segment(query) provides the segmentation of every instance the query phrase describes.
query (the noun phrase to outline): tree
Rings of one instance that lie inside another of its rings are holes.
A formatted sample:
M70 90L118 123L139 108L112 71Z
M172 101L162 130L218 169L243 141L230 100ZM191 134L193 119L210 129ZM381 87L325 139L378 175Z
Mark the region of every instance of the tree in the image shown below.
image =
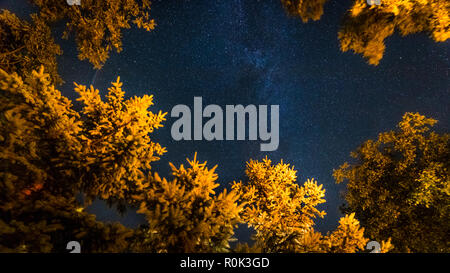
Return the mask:
M245 205L242 216L245 222L256 231L253 237L255 245L251 247L239 244L236 251L250 252L353 252L362 251L368 241L364 236L364 229L359 227L359 222L355 219L353 214L341 218L339 227L333 232L325 236L314 230L314 218L324 216L325 212L316 208L319 204L324 203L325 190L313 179L309 179L300 187L296 182L296 171L288 165L282 162L273 166L270 159L265 158L262 162L251 160L247 163L246 174L248 179L247 183L239 182L233 184L233 188L240 193L241 197L240 201ZM391 245L383 243L384 250L388 251Z
M313 0L315 1L307 0L281 0L282 4L288 13L290 15L295 16L299 16L302 20L305 23L311 20L315 21L320 19L323 13L323 9L324 5L328 0Z
M403 36L420 32L424 32L430 35L433 40L437 42L443 42L450 38L450 19L449 15L450 7L450 3L446 0L425 0L421 1L411 0L383 0L380 5L368 5L366 0L355 0L345 16L340 30L338 34L341 50L344 52L351 50L358 54L362 54L371 65L378 65L383 56L385 48L384 42L386 38L392 35L397 31ZM323 12L323 7L326 2L325 0L280 0L290 15L300 16L305 23L308 19L319 20Z
M355 151L350 154L355 159L355 163L345 163L333 173L337 183L346 182L347 190L345 197L348 204L344 212L353 212L365 228L368 236L376 241L390 236L397 252L448 252L450 248L448 237L450 226L449 218L450 214L450 134L439 134L429 129L438 121L416 113L406 113L399 124L397 130L381 133L376 140L369 140L365 142Z
M86 194L88 201L96 197L106 199L112 204L133 204L131 196L140 190L146 174L150 171L150 163L156 160L165 150L158 144L150 141L149 134L160 127L165 114L161 113L153 114L146 109L152 104L152 96L136 97L125 101L119 78L107 94L108 102L102 102L98 90L78 85L76 89L80 94L80 99L85 105L81 113L73 110L71 101L62 95L52 84L49 76L42 66L39 71L34 71L23 80L17 73L8 73L0 68L0 251L51 252L65 251L66 240L79 240L84 252L118 252L128 250L134 237L134 231L126 228L119 224L109 224L96 221L95 216L83 210L90 202L82 203L75 198L79 192Z
M19 19L16 15L6 10L0 11L0 46L1 50L0 57L0 64L2 68L9 73L16 72L22 75L29 76L32 70L36 70L40 65L44 65L51 77L52 81L56 84L63 82L58 74L57 69L56 57L62 53L60 48L54 41L52 37L50 28L42 19L35 14L31 15L31 22Z
M215 189L220 185L216 181L218 177L215 171L216 167L208 169L205 162L200 164L195 155L194 160L187 160L190 166L186 169L182 164L178 169L171 164L174 178L170 181L160 178L157 173L148 177L148 188L144 190L142 195L135 198L142 200L138 212L145 214L149 226L145 228L144 243L140 246L144 251L161 252L225 252L230 250L229 242L234 234L234 229L241 220L239 215L243 207L236 202L239 197L235 191L227 193L226 188L220 195L215 195Z
M76 84L75 91L81 96L78 100L84 103L82 114L83 127L80 136L81 149L79 156L78 168L82 170L81 182L83 191L90 200L98 196L112 204L118 204L120 212L124 210L126 204L134 204L132 196L138 194L143 190L147 174L151 168L151 163L158 160L167 150L159 144L151 141L150 134L162 126L166 113L153 113L147 110L153 103L153 96L145 95L124 100L125 92L121 89L122 84L119 77L113 82L106 97L107 101L103 102L97 89Z
M53 39L50 27L54 24L62 21L66 22L66 29L61 37L68 39L70 34L74 33L79 52L78 56L80 60L87 60L93 64L96 69L100 69L108 58L112 49L118 52L122 51L122 30L129 28L133 24L148 31L154 30L156 23L149 17L150 5L149 0L115 0L105 1L85 0L81 1L81 5L68 5L66 1L54 0L29 0L39 8L39 13L30 15L31 21L22 20L7 10L2 10L0 14L0 62L2 69L10 73L15 72L25 77L31 74L33 70L38 70L40 65L44 65L54 84L61 84L62 80L58 74L56 58L63 53Z
M12 200L19 195L12 194L13 188L6 192L9 196L8 200L2 199L0 210L2 214L0 221L0 252L67 252L66 247L68 242L74 240L79 242L81 246L81 252L87 253L104 252L110 252L114 253L128 251L130 243L134 237L134 230L125 227L119 223L104 223L95 220L95 215L84 211L82 206L73 198L66 198L60 195L51 195L42 188L33 190L30 194L26 189L18 199ZM2 184L2 190L6 189Z
M275 166L267 159L262 162L250 161L247 167L248 184L235 183L231 192L224 191L217 195L214 190L218 187L216 167L209 169L194 156L188 167L172 167L173 180L161 179L151 168L151 163L158 159L166 150L151 140L149 135L161 126L165 113L153 113L147 110L152 104L152 96L136 97L126 100L119 77L112 85L104 102L95 88L74 84L84 106L80 112L73 110L71 101L54 88L49 76L42 67L23 79L18 74L0 71L0 252L63 252L69 240L80 241L83 252L222 252L229 251L300 252L354 252L362 250L367 240L363 235L364 231L352 214L341 219L338 229L325 237L313 230L314 218L325 214L315 207L324 201L324 190L313 180L309 180L301 187L295 183L296 173L289 165L281 163ZM84 210L94 198L104 199L121 211L128 205L139 206L139 213L146 215L147 225L131 230L118 223L103 223L95 220L95 215ZM256 244L252 247L239 246L233 250L230 246L235 226L244 221L256 229ZM86 203L76 198L81 192L85 195ZM426 196L418 195L417 200L426 203Z
M48 24L54 23L60 21L66 21L66 29L62 38L68 38L71 32L75 33L75 38L79 52L78 56L80 60L89 60L97 69L101 68L109 56L109 53L114 49L119 53L122 49L122 29L126 29L130 28L132 23L138 27L149 31L153 30L156 24L153 19L150 19L150 0L110 0L106 1L86 0L81 1L81 5L67 5L66 1L52 0L31 0L39 9L39 17Z
M381 5L376 5L368 6L366 0L356 0L346 16L342 27L338 35L343 52L351 50L364 56L370 64L377 65L383 56L385 48L384 40L398 31L403 36L420 32L424 32L430 35L433 40L437 42L445 42L450 36L450 2L445 0L430 0L418 1L414 0L402 1L397 0L381 1Z

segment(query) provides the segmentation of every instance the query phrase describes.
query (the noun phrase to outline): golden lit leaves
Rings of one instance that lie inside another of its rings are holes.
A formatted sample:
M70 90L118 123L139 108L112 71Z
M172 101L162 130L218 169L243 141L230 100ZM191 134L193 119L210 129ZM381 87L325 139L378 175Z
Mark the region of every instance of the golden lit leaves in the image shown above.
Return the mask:
M166 151L159 144L151 141L149 135L153 130L161 127L166 115L161 112L154 114L147 110L153 103L152 96L136 97L125 101L121 83L118 77L109 90L106 103L102 101L98 90L75 84L84 106L83 111L79 113L73 110L71 101L62 95L52 84L49 76L42 66L38 71L34 71L23 79L16 73L10 73L0 70L0 186L0 251L42 252L65 251L65 249L54 249L62 243L57 239L66 236L78 239L86 252L119 252L128 250L128 240L135 232L117 224L105 224L95 221L95 216L84 211L85 206L78 203L75 199L75 195L83 191L86 203L95 198L105 198L109 202L123 206L138 202L133 197L144 190L148 185L146 176L150 170L150 163L158 159Z
M171 164L174 178L170 181L160 178L156 173L148 178L148 187L145 191L143 196L136 198L142 201L139 212L145 214L148 221L148 229L146 233L146 240L150 243L143 249L159 252L219 252L228 251L231 238L235 227L240 221L239 214L243 208L237 204L238 195L234 190L229 193L225 190L217 196L213 190L219 185L214 182L218 179L215 170L206 168L206 162L202 163L198 162L195 155L193 160L188 160L189 167L185 168L182 164L178 169Z
M150 170L150 164L155 161L167 151L157 143L151 141L149 134L162 126L166 113L159 112L155 114L147 110L153 103L153 97L146 95L125 100L125 95L119 76L108 90L105 103L101 98L98 91L92 87L88 89L84 86L76 84L75 90L81 95L78 100L84 103L83 111L84 123L83 146L83 159L80 167L86 168L87 174L84 186L89 195L95 196L100 195L103 199L128 200L130 196L139 192L144 188L145 172Z
M0 65L2 69L9 73L16 72L22 75L29 76L33 70L37 70L42 65L46 66L46 70L50 77L55 84L61 83L62 81L58 74L57 69L56 56L62 53L59 46L55 42L51 35L51 30L39 17L34 14L31 15L31 22L19 19L16 15L7 10L2 10L0 13L0 47L2 51L0 53Z
M425 0L421 1L411 0L386 0L381 1L381 5L367 5L367 0L356 0L344 20L344 22L338 35L343 52L351 50L358 54L362 54L368 61L371 65L378 65L383 56L385 48L384 40L393 34L396 29L403 36L419 32L427 32L437 42L442 42L447 40L450 36L450 22L449 18L450 2L446 0Z
M394 247L391 243L391 238L390 238L386 241L382 241L381 243L380 252L382 253L386 253L391 251L395 248Z
M359 221L354 218L355 214L353 213L340 219L338 228L334 231L325 239L329 243L330 252L348 253L352 253L364 250L366 245L369 240L364 237L364 228L360 228Z
M276 165L272 165L270 160L265 158L262 162L251 160L247 163L246 174L248 178L248 182L244 185L242 182L234 183L233 188L241 194L241 201L246 205L243 215L243 219L251 226L255 228L256 232L255 238L257 245L262 247L263 251L268 252L276 252L293 251L295 248L295 240L299 238L313 226L313 218L318 216L322 217L326 214L315 207L324 202L324 196L325 190L313 180L309 180L302 186L296 185L296 171L287 164L282 162Z
M316 209L318 205L325 202L325 190L313 179L309 179L300 187L296 182L296 171L287 164L281 162L273 166L269 159L265 158L262 162L251 160L247 163L246 173L248 178L248 183L234 183L233 189L239 192L241 196L240 200L245 206L242 215L244 221L254 228L256 232L254 236L255 244L250 248L246 245L239 245L237 251L246 252L250 251L263 252L346 252L350 253L364 251L368 239L364 237L364 229L359 226L359 222L354 218L354 214L347 215L340 220L338 228L330 234L325 236L313 229L314 218L324 216L326 212Z
M323 9L324 5L328 0L281 0L284 7L289 14L295 16L300 16L303 22L305 23L312 19L314 21L319 20L323 13Z
M405 113L396 130L380 133L377 140L369 140L362 144L352 155L357 161L353 164L346 163L333 173L337 183L346 182L348 191L346 197L348 204L348 211L355 212L365 228L369 238L380 241L391 236L396 251L433 252L446 250L445 235L449 228L448 218L450 214L449 194L450 182L449 162L450 154L450 134L438 134L429 130L437 121L415 113Z
M385 39L392 35L397 31L404 36L420 32L427 32L435 42L443 42L449 39L450 35L450 2L446 0L382 0L380 5L368 5L366 0L354 0L352 5L346 14L338 34L341 51L352 51L355 53L364 55L370 65L378 65L384 54L385 48ZM323 7L327 0L280 0L289 15L300 16L304 24L310 20L319 20L323 12Z
M51 82L49 75L45 73L43 67L38 71L33 71L24 81L15 73L10 74L0 69L1 133L1 144L3 149L0 155L8 171L7 179L13 179L17 194L22 188L29 195L34 191L29 189L38 186L58 192L64 187L71 184L69 178L59 182L59 177L64 176L70 177L71 173L69 165L62 168L68 154L78 152L81 147L76 136L81 132L81 124L78 113L71 109L72 105L69 99L62 96L59 91L55 89ZM68 195L73 190L75 185L64 189ZM10 192L8 198L14 198L15 193Z
M127 29L131 27L130 23L134 23L138 28L142 28L148 31L153 30L156 24L149 16L150 6L150 1L146 0L139 1L133 0L111 0L107 1L85 0L81 1L81 5L70 6L64 1L38 0L31 0L39 9L39 15L46 23L52 23L62 20L67 20L66 27L63 37L68 38L70 33L75 33L75 38L79 52L78 56L80 60L89 60L97 69L101 68L108 58L111 51L115 49L119 53L122 49L122 29Z

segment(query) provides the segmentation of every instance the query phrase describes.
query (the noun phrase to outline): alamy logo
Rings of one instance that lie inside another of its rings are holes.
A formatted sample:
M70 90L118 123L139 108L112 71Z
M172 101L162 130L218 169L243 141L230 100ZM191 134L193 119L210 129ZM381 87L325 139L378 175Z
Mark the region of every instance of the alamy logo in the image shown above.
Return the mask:
M81 246L79 242L77 241L70 241L69 243L68 241L66 248L67 250L71 250L70 253L81 253Z
M75 5L81 5L81 0L66 0L68 5L72 6Z
M374 5L381 5L381 0L367 0L367 4L371 6Z
M373 250L369 253L381 253L381 246L379 242L375 241L371 241L367 243L366 248L368 250Z
M177 105L172 108L171 117L179 118L173 124L171 128L171 134L173 139L177 141L182 140L205 140L209 141L216 140L246 140L246 117L248 117L248 140L257 140L259 134L259 139L263 141L268 141L268 143L263 143L259 146L261 151L273 151L277 150L279 143L279 105L270 105L270 132L268 126L268 105L262 105L257 106L253 105L226 105L225 110L225 121L226 127L224 136L224 110L218 105L207 105L203 110L202 101L202 97L194 97L194 104L193 117L191 114L191 109L186 105ZM210 118L207 122L203 124L203 118ZM192 136L192 128L191 121L193 118L193 139ZM236 136L235 133L235 123L236 125Z

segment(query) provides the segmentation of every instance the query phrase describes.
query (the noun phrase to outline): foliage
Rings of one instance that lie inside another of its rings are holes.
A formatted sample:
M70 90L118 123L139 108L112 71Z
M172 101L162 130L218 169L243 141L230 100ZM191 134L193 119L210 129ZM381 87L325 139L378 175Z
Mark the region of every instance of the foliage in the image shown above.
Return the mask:
M0 10L0 64L2 69L10 73L15 72L24 77L30 76L33 70L38 70L40 65L44 65L54 84L61 84L62 80L58 74L56 60L57 56L62 54L60 47L54 41L50 27L55 23L64 22L66 27L62 37L68 39L71 33L74 33L79 52L78 56L80 60L87 60L93 64L95 68L100 69L108 58L111 51L121 52L122 48L122 30L130 28L132 24L147 31L153 30L156 25L153 19L149 18L150 4L149 0L111 0L107 1L85 0L81 1L81 5L68 5L64 0L29 0L40 9L37 14L30 14L31 21L21 20L14 14L7 10Z
M52 86L48 73L42 67L23 80L18 74L0 70L0 145L0 252L64 252L67 240L76 240L81 243L84 252L222 252L226 251L275 252L361 252L367 240L353 214L342 218L337 230L325 237L313 230L314 218L323 216L324 212L315 208L324 201L324 190L313 179L300 186L296 184L296 171L287 164L281 163L273 166L268 158L261 162L250 160L247 165L246 173L249 179L247 184L235 183L231 192L224 191L216 196L215 190L218 186L216 168L208 169L206 163L199 163L195 155L187 168L182 165L178 168L172 165L173 180L161 179L157 173L151 173L151 163L166 151L160 145L151 141L149 134L161 126L165 113L149 113L148 109L152 104L152 96L146 96L125 100L121 80L114 81L103 102L98 90L75 84L84 106L80 112L73 110L71 102ZM100 198L120 207L139 205L139 212L146 216L148 224L133 231L120 225L95 221L95 216L83 210L90 202L82 203L74 197L82 192L88 200ZM252 246L240 245L231 250L230 244L236 225L244 221L254 227L256 244ZM432 203L425 193L416 195L416 202Z
M325 213L315 208L319 204L325 202L323 198L326 191L313 180L309 180L301 187L295 183L296 177L296 171L287 164L281 163L273 166L270 160L266 158L262 162L251 160L247 163L246 174L248 178L248 183L244 185L242 182L234 183L233 188L240 192L242 201L246 203L246 207L242 218L252 227L256 230L255 240L257 245L263 246L263 252L283 252L292 250L295 238L309 230L313 224L313 218L318 216L323 217Z
M381 133L376 140L368 140L350 155L357 160L353 164L345 163L333 174L337 183L347 182L347 192L345 197L348 205L344 212L353 211L365 228L368 236L375 240L391 237L396 251L405 252L448 252L450 248L448 237L450 209L450 134L440 134L429 130L437 121L415 113L406 113L398 126L398 130Z
M10 74L0 69L0 121L1 126L0 135L1 151L0 156L3 187L8 188L18 188L17 194L21 191L34 188L45 188L48 192L65 196L72 196L77 190L75 174L77 167L74 163L75 155L81 151L81 144L77 136L81 131L81 124L78 113L72 109L72 103L50 84L49 76L42 69L34 72L23 81L16 73ZM2 190L2 200L11 195Z
M385 48L384 40L397 31L403 36L421 32L428 33L435 42L445 42L450 36L450 2L446 0L385 0L381 1L381 5L376 5L368 6L366 0L356 0L346 17L343 26L339 32L339 38L342 51L352 50L356 53L362 54L367 59L370 64L377 65L383 56Z
M288 13L289 14L295 16L300 16L300 17L304 23L308 22L310 20L314 21L319 20L323 13L323 9L324 5L328 0L313 0L315 1L307 0L281 0L282 4Z
M118 223L103 223L95 220L95 215L85 212L73 198L66 198L61 196L51 195L44 191L36 191L30 194L26 194L18 200L9 200L10 207L1 206L0 210L2 214L0 221L0 252L67 252L66 245L71 239L80 242L82 252L90 253L99 252L120 252L127 251L129 242L134 232ZM5 200L1 200L4 205Z
M148 187L142 196L136 198L142 200L139 212L145 214L148 222L147 237L148 244L143 246L144 249L159 252L222 252L230 250L229 243L234 233L234 227L241 221L239 215L242 207L236 203L238 196L234 190L227 194L226 188L220 195L215 195L215 189L220 185L215 182L218 177L215 172L216 166L210 170L206 166L206 162L202 163L198 162L195 155L193 160L187 160L190 166L186 169L182 164L178 169L171 164L174 178L170 181L160 178L156 173L148 179Z
M449 39L450 35L450 2L446 0L382 0L380 5L368 5L366 0L354 0L352 6L346 14L338 34L341 50L344 52L351 50L358 54L362 54L371 65L378 65L383 56L385 50L385 46L384 42L386 38L392 35L397 31L403 36L420 32L424 32L430 35L433 40L437 42L443 42ZM290 15L299 15L305 23L310 19L317 20L321 17L326 0L280 0Z
M448 252L449 210L449 135L428 131L436 121L417 114L406 113L397 130L380 134L378 139L365 142L353 155L358 162L352 164L346 163L333 173L337 182L347 181L348 186L346 215L340 219L338 228L325 236L314 230L314 220L326 214L317 207L325 201L325 190L313 179L309 179L302 185L298 185L295 169L282 162L275 165L267 158L261 162L250 160L246 169L247 181L233 184L231 192L225 190L216 196L217 180L216 167L209 169L194 156L188 167L171 165L173 179L160 178L150 167L167 151L149 135L162 126L166 113L147 111L153 104L153 96L126 98L119 78L113 83L103 101L97 88L74 84L83 110L75 111L70 100L63 96L53 85L62 82L57 73L56 58L62 52L51 36L49 25L61 21L66 22L65 38L74 32L80 59L87 59L97 68L102 67L112 50L122 51L121 31L132 23L149 31L155 27L154 21L149 19L150 1L123 0L101 1L83 0L81 6L68 6L65 1L49 0L31 0L40 9L27 23L5 9L0 15L0 46L4 52L0 53L0 246L0 252L66 252L65 245L70 239L80 241L83 252L313 252L342 252L349 253L363 251L368 240L365 236L381 242L382 253L392 249L391 238L396 251ZM357 0L347 16L339 35L342 51L352 50L367 57L372 64L378 64L384 52L384 39L398 30L404 35L424 31L430 33L435 41L446 41L448 37L448 16L449 4L441 0L427 1L383 1L383 5L368 7L363 0ZM95 216L84 209L96 198L103 199L123 213L126 206L139 206L139 212L146 216L147 224L133 230L116 223L103 223L95 220ZM325 1L281 0L288 13L302 17L302 21L318 20L322 14ZM233 240L234 228L243 221L255 229L254 245L238 244L233 250L228 243ZM84 196L84 203L77 199L78 194Z
M324 201L325 190L312 179L308 179L301 187L296 182L296 171L283 162L273 165L269 159L265 158L262 162L251 160L247 163L246 174L249 181L245 184L241 182L233 184L233 188L241 194L241 200L245 205L242 218L257 232L254 236L255 245L251 247L244 245L238 245L236 251L247 252L351 252L363 251L368 240L364 236L364 229L360 228L359 223L352 214L341 218L339 227L329 235L324 236L313 229L314 218L324 216L326 213L315 208Z
M83 112L83 130L80 137L82 145L80 168L83 168L83 189L90 198L98 196L107 200L112 204L117 201L120 209L124 208L125 203L133 203L131 196L139 193L143 190L147 172L150 170L152 162L159 160L166 151L159 143L152 142L150 138L151 133L162 126L166 113L159 112L155 114L147 110L153 103L153 96L134 97L124 101L124 93L119 76L116 82L113 82L106 97L107 101L103 102L97 89L76 84L75 91L81 96L78 100L84 103Z
M89 60L97 69L101 68L108 58L111 51L115 49L119 53L122 49L122 29L126 29L130 28L132 23L138 27L150 31L154 29L155 25L154 20L149 18L150 5L150 1L146 0L110 0L106 1L86 0L81 1L81 5L67 5L66 1L54 0L31 0L39 9L39 17L49 24L63 20L66 22L66 29L63 35L64 38L68 38L70 33L74 32L79 52L78 56L80 60Z
M54 41L51 35L51 30L45 22L35 14L31 15L31 22L19 19L16 15L6 10L0 10L0 65L2 69L10 73L16 72L22 75L30 75L32 70L38 69L40 65L44 65L51 76L53 83L61 83L62 81L58 74L57 69L56 56L61 54L60 48Z
M149 171L151 162L159 158L154 154L161 154L165 151L159 144L151 142L148 134L160 126L165 114L154 114L146 110L152 103L151 97L134 98L124 101L120 80L116 81L107 96L108 102L102 102L96 89L76 85L85 106L81 114L73 109L70 100L63 96L51 83L49 76L42 67L23 80L17 73L9 73L0 69L0 250L33 252L64 251L68 239L76 239L82 243L85 252L115 252L127 250L129 241L134 232L118 224L108 224L95 221L95 216L83 211L85 205L74 199L78 193L83 192L90 199L98 197L112 201L132 203L128 197L140 190L140 181L144 181L144 173Z

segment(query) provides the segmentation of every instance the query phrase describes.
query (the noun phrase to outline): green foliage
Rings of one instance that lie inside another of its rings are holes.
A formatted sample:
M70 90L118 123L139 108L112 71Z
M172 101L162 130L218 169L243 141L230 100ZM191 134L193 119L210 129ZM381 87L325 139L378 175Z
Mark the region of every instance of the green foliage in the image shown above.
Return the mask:
M357 160L354 164L345 163L333 174L338 184L346 180L347 187L346 200L349 206L344 210L354 212L365 228L368 236L375 240L391 237L396 251L405 252L448 252L450 249L448 237L450 213L450 134L439 134L429 130L437 121L415 113L406 113L398 126L398 130L381 133L376 140L369 140L362 144L351 156Z

